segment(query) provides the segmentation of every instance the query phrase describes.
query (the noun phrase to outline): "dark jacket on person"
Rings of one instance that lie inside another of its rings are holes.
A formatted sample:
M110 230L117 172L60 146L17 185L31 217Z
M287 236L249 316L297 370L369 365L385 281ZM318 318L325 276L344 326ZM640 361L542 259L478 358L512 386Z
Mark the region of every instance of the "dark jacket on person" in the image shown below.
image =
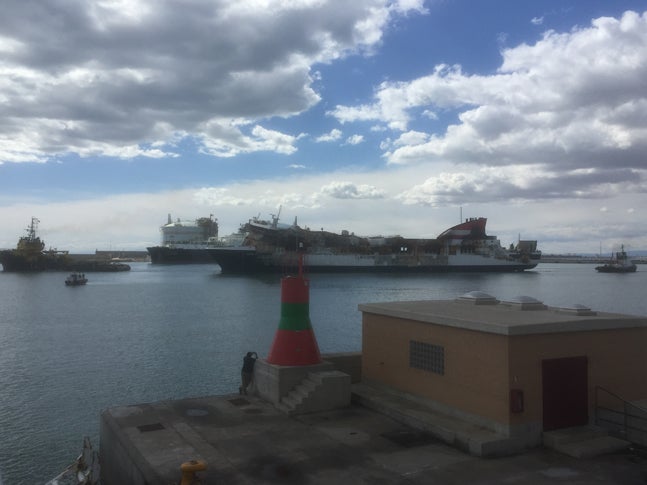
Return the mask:
M257 357L254 357L255 354L251 353L249 353L244 357L243 362L242 372L251 373L253 372L254 367Z

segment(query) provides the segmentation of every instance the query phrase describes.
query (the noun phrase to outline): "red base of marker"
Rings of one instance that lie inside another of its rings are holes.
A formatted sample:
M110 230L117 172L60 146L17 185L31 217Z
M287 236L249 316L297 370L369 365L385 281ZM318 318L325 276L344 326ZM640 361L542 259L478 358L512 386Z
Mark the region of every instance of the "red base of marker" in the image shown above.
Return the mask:
M322 361L316 340L312 329L296 331L292 330L283 330L279 329L276 333L274 339L267 361L269 363L275 365L293 366L312 365L321 363Z

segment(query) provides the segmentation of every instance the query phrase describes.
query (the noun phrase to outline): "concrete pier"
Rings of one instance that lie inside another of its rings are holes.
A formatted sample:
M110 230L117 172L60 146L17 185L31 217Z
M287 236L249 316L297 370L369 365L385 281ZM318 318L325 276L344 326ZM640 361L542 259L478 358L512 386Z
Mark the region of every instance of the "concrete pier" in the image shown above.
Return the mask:
M180 482L182 463L197 460L207 462L207 469L197 474L203 484L334 484L522 483L527 484L572 483L645 484L647 462L645 456L631 450L589 458L579 459L541 447L521 453L492 459L482 458L465 451L465 443L485 449L498 449L497 440L505 438L440 414L420 400L396 391L387 391L358 381L357 375L350 386L352 403L336 409L292 415L283 411L277 404L256 395L241 396L237 394L192 398L111 408L102 413L100 450L102 484L164 485ZM347 369L356 369L359 356L342 356L339 360Z
M449 301L392 302L362 305L362 352L300 360L304 344L301 338L304 305L285 309L285 319L279 327L282 354L291 346L301 362L257 360L249 395L228 394L111 408L102 413L100 447L101 477L103 485L163 485L180 482L181 466L207 465L197 474L202 484L340 484L519 483L529 484L568 483L640 484L647 482L647 452L593 425L600 403L595 389L613 390L626 403L645 399L645 350L647 342L647 318L600 313L577 304L564 308L552 308L526 295L506 302L476 290Z

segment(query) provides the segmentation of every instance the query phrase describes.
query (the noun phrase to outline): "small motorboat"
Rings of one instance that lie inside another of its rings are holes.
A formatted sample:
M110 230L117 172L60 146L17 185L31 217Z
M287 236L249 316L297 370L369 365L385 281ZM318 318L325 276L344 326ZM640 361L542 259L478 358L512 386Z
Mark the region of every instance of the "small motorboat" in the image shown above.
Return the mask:
M65 283L66 286L76 286L85 285L88 281L84 273L74 272L73 272L66 278Z

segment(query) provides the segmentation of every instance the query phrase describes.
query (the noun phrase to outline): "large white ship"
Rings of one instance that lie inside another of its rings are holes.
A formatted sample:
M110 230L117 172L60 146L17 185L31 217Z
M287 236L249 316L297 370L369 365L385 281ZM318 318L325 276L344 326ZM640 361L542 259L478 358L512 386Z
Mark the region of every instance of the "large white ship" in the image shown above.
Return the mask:
M206 249L241 244L243 236L231 235L224 237L218 237L218 222L212 216L199 218L192 221L177 219L173 221L169 213L167 223L160 228L162 235L160 246L146 247L153 263L167 264L180 263L216 263Z

